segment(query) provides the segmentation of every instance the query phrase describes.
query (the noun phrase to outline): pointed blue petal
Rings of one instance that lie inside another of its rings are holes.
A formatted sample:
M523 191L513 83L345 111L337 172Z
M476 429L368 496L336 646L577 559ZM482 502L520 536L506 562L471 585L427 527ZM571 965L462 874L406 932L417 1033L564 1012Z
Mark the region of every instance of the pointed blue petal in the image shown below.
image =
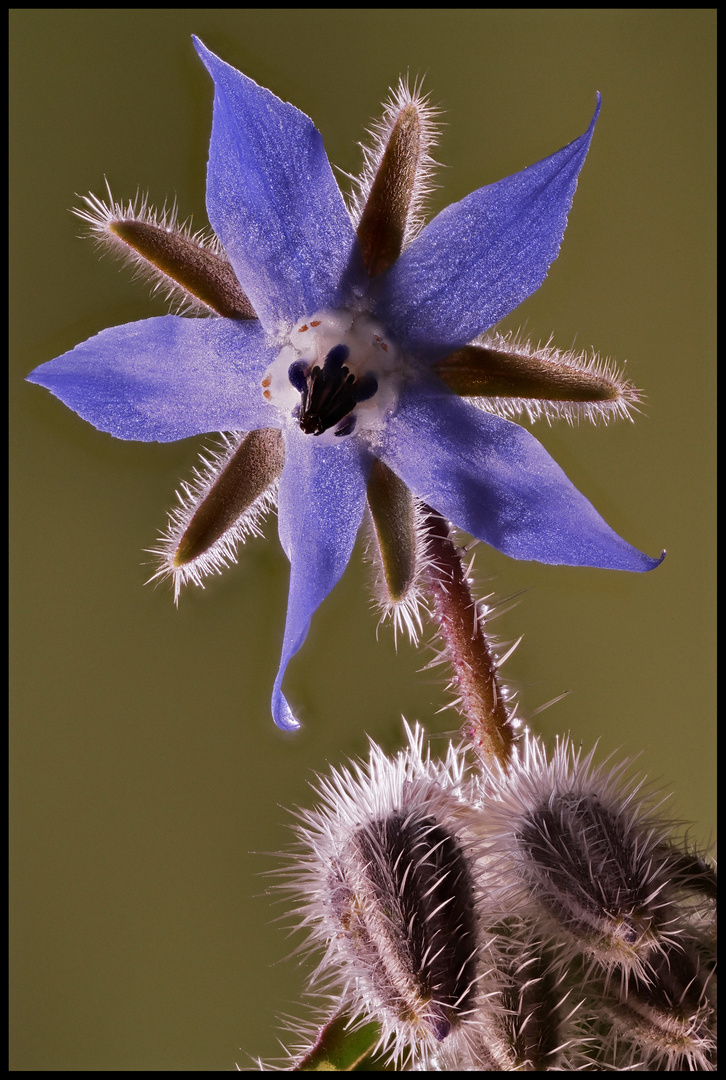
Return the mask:
M264 327L271 332L323 308L341 306L346 289L345 280L352 260L359 274L362 268L353 226L326 155L321 135L306 115L220 60L195 37L194 44L215 84L214 112L207 179L207 206L209 218L242 285Z
M612 530L529 431L516 424L481 411L452 394L430 387L426 393L419 384L403 396L396 414L382 436L377 454L415 493L460 528L514 558L549 563L637 571L648 571L660 563L632 547Z
M383 276L375 282L377 313L385 325L410 349L432 360L466 343L496 323L539 288L558 253L579 174L589 147L600 107L600 97L589 129L579 138L549 157L514 175L479 190L439 213Z
M273 689L272 712L276 724L285 730L300 726L281 691L281 685L288 662L301 646L307 634L312 615L340 578L349 560L361 521L365 503L367 478L371 462L368 454L355 439L343 439L340 446L321 446L315 436L303 435L296 427L285 431L286 455L279 493L279 530L281 542L291 564L287 617L280 665Z
M264 332L256 321L181 317L168 315L106 329L68 352L36 368L27 378L45 387L92 425L121 439L167 442L206 432L280 426L277 411L263 400L260 381L274 354L266 344Z

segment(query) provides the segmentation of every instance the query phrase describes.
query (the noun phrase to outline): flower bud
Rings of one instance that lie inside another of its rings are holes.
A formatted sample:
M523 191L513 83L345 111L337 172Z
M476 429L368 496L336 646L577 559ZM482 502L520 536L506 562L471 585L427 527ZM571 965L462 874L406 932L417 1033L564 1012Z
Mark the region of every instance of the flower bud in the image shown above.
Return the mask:
M470 839L470 810L464 798L461 761L452 750L444 764L423 756L421 730L414 730L409 749L388 760L377 746L371 745L370 763L335 772L319 784L323 804L311 812L302 812L298 833L303 852L289 872L294 890L304 896L299 912L310 934L310 945L322 945L326 951L317 973L335 978L352 1013L376 1017L396 1059L427 1056L456 1035L476 1007L484 972L478 901L477 867Z
M624 766L609 770L593 765L593 752L583 758L567 741L559 743L550 761L542 744L530 736L507 771L491 768L482 786L480 829L489 863L487 879L490 890L497 893L504 910L529 911L549 926L553 935L568 942L574 953L584 954L606 970L646 974L653 952L665 947L676 932L678 910L669 888L668 824L657 818L638 787L623 783Z
M601 1001L592 1005L612 1026L611 1039L600 1040L606 1054L611 1047L614 1068L627 1068L637 1063L652 1071L713 1071L715 1067L716 1043L713 997L713 965L702 958L695 942L683 938L654 954L646 979L630 973L620 987L605 987L590 983L588 991L599 990Z

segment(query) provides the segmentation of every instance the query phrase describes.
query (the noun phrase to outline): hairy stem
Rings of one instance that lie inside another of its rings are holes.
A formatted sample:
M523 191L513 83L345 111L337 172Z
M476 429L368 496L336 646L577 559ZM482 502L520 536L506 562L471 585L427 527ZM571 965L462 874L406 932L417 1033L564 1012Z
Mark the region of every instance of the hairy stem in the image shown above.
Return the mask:
M447 522L433 508L425 507L429 562L427 574L439 631L445 643L447 655L452 666L459 697L458 707L465 718L463 730L472 748L484 762L489 763L494 759L505 765L508 761L515 735L493 651L485 633L465 574L460 555L452 540Z

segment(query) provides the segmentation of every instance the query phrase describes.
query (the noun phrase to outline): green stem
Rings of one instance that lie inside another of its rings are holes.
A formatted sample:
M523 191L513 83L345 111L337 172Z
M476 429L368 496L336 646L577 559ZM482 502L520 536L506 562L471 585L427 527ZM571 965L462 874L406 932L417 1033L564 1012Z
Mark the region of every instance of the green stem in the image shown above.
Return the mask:
M295 1060L287 1071L386 1071L385 1062L376 1058L374 1052L380 1040L380 1028L374 1021L358 1026L346 1009L342 1007L318 1030L313 1044Z

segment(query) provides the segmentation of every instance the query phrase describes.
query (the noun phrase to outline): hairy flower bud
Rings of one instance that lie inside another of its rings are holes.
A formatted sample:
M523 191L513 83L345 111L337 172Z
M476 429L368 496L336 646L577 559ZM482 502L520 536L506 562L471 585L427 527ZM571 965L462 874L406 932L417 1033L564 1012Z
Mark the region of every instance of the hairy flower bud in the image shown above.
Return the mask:
M311 983L333 994L344 1014L380 1023L381 1043L394 1061L419 1068L509 1071L563 1067L570 1019L579 1004L565 983L566 970L530 918L502 914L498 895L490 891L484 847L477 838L479 811L476 787L466 771L463 755L450 746L445 762L434 761L424 749L421 728L408 729L410 747L390 759L372 743L369 762L338 771L318 782L319 806L313 811L299 811L299 849L288 870L289 887L299 901L294 915L309 935L308 946L324 950Z
M293 888L305 898L299 910L313 945L322 945L326 952L318 970L336 978L352 1011L378 1017L384 1038L397 1058L434 1052L439 1045L455 1037L476 1006L485 969L477 906L479 901L476 862L470 839L470 812L461 790L462 762L452 751L444 764L423 756L421 730L413 731L409 749L389 760L376 745L371 746L370 763L335 772L318 786L323 803L315 812L302 812L298 833L303 852L290 871Z
M600 1040L604 1055L610 1054L612 1067L621 1070L637 1063L653 1071L714 1071L716 1059L715 1009L713 1000L715 963L702 957L696 943L684 937L654 955L646 979L631 973L620 987L606 986L590 981L587 991L599 990L599 1002L592 1001L593 1011L612 1025L611 1038Z
M298 851L288 866L286 889L296 894L296 923L308 933L308 947L322 951L311 985L329 994L351 1033L375 1022L381 1038L369 1037L366 1053L415 1069L491 1071L535 1071L639 1068L700 1070L713 1068L714 874L706 860L673 841L672 826L658 817L652 802L624 778L625 766L593 765L593 753L583 756L564 740L549 757L540 741L527 734L516 744L509 763L474 772L450 743L445 761L432 760L419 726L408 730L409 747L390 758L372 743L369 760L318 780L316 809L298 812ZM318 1051L316 1041L303 1058L312 1061Z
M483 783L480 828L489 864L488 880L491 891L498 893L503 908L536 913L557 937L568 941L574 953L582 953L607 971L633 972L644 977L656 952L665 948L677 931L679 912L670 883L670 849L665 841L671 827L656 816L648 799L623 781L624 766L609 769L593 766L593 752L583 758L567 741L560 742L550 760L541 742L529 737L508 770L491 768Z
M459 841L446 827L420 810L406 808L360 826L341 849L328 879L328 902L342 930L338 943L349 965L365 968L370 991L384 1011L415 1026L426 1040L430 1034L441 1043L470 1006L475 993L478 950L474 910L474 879Z

